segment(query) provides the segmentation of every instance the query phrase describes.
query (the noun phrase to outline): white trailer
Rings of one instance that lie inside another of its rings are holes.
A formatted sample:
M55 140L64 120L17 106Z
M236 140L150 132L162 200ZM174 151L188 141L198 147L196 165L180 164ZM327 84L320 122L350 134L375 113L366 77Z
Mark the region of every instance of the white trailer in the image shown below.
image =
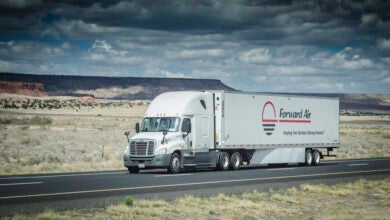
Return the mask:
M304 96L230 92L218 91L181 91L161 94L153 100L146 112L141 127L136 123L137 134L130 139L124 153L124 165L132 173L136 173L143 168L167 168L169 172L176 173L189 168L216 168L222 170L239 169L241 165L286 164L293 163L311 165L319 165L320 159L326 156L335 156L328 153L339 146L339 98L310 97Z

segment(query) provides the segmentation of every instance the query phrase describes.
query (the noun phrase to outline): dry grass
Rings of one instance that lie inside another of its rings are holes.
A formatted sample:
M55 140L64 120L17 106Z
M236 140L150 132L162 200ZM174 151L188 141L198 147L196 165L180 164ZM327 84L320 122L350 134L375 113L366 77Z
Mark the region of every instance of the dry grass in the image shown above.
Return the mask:
M98 108L87 108L75 109L67 108L51 110L15 109L5 111L0 109L0 175L10 174L33 173L65 172L70 171L85 171L119 169L123 169L123 163L122 158L124 149L127 143L126 138L123 134L125 130L129 130L134 134L134 124L141 121L147 106L143 105L134 105L132 106L124 105L122 106L111 106Z
M39 173L75 171L84 171L118 169L123 169L122 153L127 143L123 131L129 130L134 134L134 123L140 122L148 106L135 104L131 107L127 105L117 106L93 107L83 107L79 109L69 108L36 110L32 109L0 109L0 175L8 174ZM390 116L341 116L340 133L341 147L335 152L339 158L350 158L381 157L390 156ZM70 99L70 97L59 97L60 100ZM27 97L18 97L25 99Z
M382 180L370 181L362 179L353 183L342 184L333 186L304 184L300 186L287 189L274 191L273 189L263 192L249 192L239 195L222 195L206 198L202 198L191 196L184 196L173 201L151 200L136 200L132 206L120 205L112 205L105 208L81 210L73 210L62 212L47 211L32 217L39 219L149 219L390 219L390 178ZM16 215L13 219L27 219L27 217L22 215Z
M390 156L390 116L341 116L340 125L340 148L335 151L339 158L361 158L384 157Z

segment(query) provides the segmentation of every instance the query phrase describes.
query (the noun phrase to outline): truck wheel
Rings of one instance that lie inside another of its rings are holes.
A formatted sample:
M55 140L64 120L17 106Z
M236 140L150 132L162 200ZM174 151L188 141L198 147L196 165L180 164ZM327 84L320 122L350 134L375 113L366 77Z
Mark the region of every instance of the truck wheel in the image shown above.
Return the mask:
M311 166L313 163L313 155L311 150L309 149L307 149L305 153L305 165L307 166Z
M231 155L230 162L230 166L232 170L238 170L240 167L242 161L241 156L239 152L235 152Z
M229 169L229 157L228 153L224 152L223 151L220 155L218 162L218 166L217 164L218 169L224 171Z
M129 174L130 173L139 173L139 168L137 167L128 167Z
M313 154L313 164L314 166L318 166L320 163L321 155L319 151L318 150L314 150L312 154Z
M169 172L173 174L179 173L180 171L180 163L181 165L180 157L177 153L173 153L168 169Z

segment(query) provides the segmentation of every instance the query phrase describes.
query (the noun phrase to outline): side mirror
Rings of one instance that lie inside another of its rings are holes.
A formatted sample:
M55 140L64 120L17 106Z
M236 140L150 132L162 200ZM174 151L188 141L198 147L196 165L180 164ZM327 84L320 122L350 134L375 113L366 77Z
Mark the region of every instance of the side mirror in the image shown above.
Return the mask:
M135 126L136 133L139 133L139 123L136 123Z
M165 130L163 132L163 138L161 142L161 144L164 144L165 142L165 136L166 136L168 132Z
M124 134L127 138L128 143L129 142L129 138L130 132L129 131L125 131Z
M182 131L183 132L187 134L182 134L182 138L184 138L189 135L190 132L191 134L191 124L187 124Z

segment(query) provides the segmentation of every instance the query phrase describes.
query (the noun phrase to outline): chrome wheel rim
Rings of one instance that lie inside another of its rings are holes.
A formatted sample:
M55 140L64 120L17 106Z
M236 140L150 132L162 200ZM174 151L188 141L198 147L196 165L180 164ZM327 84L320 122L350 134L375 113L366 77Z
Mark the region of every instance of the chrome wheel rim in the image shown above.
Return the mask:
M320 156L318 152L315 152L314 155L314 159L316 164L319 164L320 160Z
M180 162L178 158L176 157L174 157L172 162L173 168L174 170L178 170L179 166L180 166Z
M312 155L309 151L306 156L307 163L310 164L312 163Z
M223 167L226 168L228 167L228 159L227 155L223 155L222 157L223 163Z
M238 167L239 165L239 159L238 155L235 155L233 159L234 165L234 167Z

